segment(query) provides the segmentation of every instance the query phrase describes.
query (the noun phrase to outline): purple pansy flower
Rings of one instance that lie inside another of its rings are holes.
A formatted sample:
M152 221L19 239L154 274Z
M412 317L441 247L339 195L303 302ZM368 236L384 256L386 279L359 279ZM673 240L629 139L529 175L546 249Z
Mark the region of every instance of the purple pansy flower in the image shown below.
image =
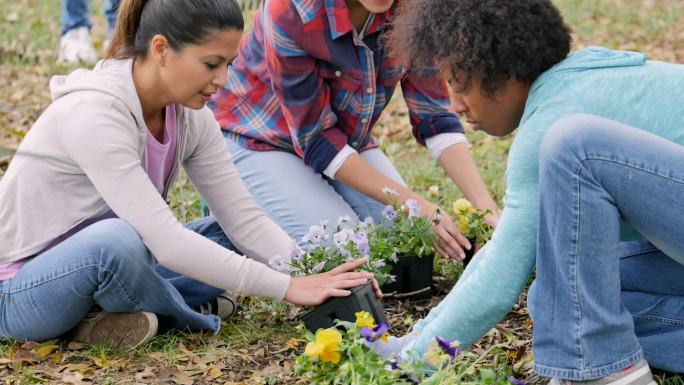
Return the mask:
M389 329L387 324L381 323L372 329L365 327L360 330L360 335L364 337L368 342L375 342L385 334Z
M368 240L356 243L356 247L359 253L360 254L364 257L368 257L369 256L370 248L368 241L366 241Z
M397 196L399 195L397 191L386 186L381 189L381 191L384 193L389 195L390 196Z
M441 349L446 353L453 359L459 352L458 342L453 340L445 339L440 338L442 337L436 337L436 340Z
M386 262L384 260L380 259L373 262L372 263L373 268L380 268L386 266Z
M344 223L352 222L351 221L351 217L349 215L345 215L338 218L338 226Z
M340 256L341 254L344 258L345 256L345 262L350 262L354 260L354 258L351 252L345 249L341 249L340 251L339 249Z
M303 251L298 245L294 245L291 251L290 255L290 259L296 261L300 261L302 257L302 253Z
M366 242L368 242L368 233L364 230L360 230L354 234L353 235L353 239L355 243Z
M312 268L312 272L315 274L321 272L323 269L325 265L325 261L324 261L317 264Z
M349 238L349 232L345 229L333 234L333 241L339 250L343 248L348 244Z
M280 271L282 271L286 262L284 257L283 257L279 255L274 255L269 261L269 266L275 270Z
M392 222L397 218L397 214L393 207L391 205L387 205L383 210L382 213L385 219L386 219L391 222Z
M511 376L509 376L508 379L509 382L516 385L527 385L524 381L516 379L515 377Z
M405 201L405 204L409 211L408 215L410 216L408 217L418 217L420 214L420 209L421 207L419 203L414 199L409 199Z
M325 232L323 227L314 225L310 227L308 232L302 239L303 241L311 243L317 245L323 240L325 236Z
M374 222L372 217L366 217L363 221L358 224L358 227L363 230L367 230L368 228L373 226Z

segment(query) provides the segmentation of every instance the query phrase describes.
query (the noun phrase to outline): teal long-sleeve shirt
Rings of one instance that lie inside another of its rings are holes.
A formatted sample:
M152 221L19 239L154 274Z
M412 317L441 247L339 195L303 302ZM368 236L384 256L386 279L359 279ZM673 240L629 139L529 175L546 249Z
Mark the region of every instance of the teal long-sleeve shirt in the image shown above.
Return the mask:
M543 74L532 84L518 132L510 150L506 174L507 186L502 217L492 238L478 253L447 297L412 329L419 335L404 351L405 356L410 350L422 354L436 336L458 340L464 346L469 346L481 337L504 317L519 297L535 264L539 197L538 174L540 144L546 131L561 117L575 113L587 113L618 121L650 132L684 146L684 65L645 60L646 54L623 51L614 51L600 47L589 47L573 54ZM638 237L635 232L624 225L623 234Z

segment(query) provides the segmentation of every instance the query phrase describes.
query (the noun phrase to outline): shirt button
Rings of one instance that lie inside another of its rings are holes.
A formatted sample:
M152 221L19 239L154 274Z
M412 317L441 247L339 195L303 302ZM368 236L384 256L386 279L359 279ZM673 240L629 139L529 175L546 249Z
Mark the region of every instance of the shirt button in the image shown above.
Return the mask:
M342 72L338 70L339 71L335 71L335 75L336 77L340 77L342 74Z
M373 90L372 88L368 88L366 89L367 93L371 94L372 92L373 94Z
M365 124L366 123L368 122L368 119L366 118L364 118L360 121Z

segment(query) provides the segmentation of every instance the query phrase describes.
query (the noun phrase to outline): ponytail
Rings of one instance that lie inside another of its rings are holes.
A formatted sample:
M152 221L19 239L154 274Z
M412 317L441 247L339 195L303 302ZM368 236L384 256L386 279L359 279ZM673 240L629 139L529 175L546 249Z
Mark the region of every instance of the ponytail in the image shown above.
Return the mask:
M163 35L174 50L179 50L187 44L200 44L207 40L214 32L227 29L244 30L244 22L241 11L235 0L123 0L120 7L112 40L104 57L109 59L144 58L148 51L150 41L156 35Z
M115 30L113 36L105 54L105 58L110 59L122 59L132 57L131 49L134 45L134 40L140 21L143 9L148 0L123 0L118 13Z

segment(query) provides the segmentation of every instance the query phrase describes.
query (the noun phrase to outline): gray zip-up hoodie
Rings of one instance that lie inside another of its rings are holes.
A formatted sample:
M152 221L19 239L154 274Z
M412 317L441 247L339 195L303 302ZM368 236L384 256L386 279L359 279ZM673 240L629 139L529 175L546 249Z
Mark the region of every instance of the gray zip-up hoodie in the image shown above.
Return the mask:
M218 124L207 107L197 110L176 106L178 134L176 153L177 162L172 172L172 180L182 165L190 179L202 195L221 226L232 242L252 260L228 250L185 228L175 217L146 174L143 163L147 131L132 75L133 60L102 60L93 70L77 70L67 76L54 76L50 83L53 102L38 119L24 139L0 184L0 264L16 261L35 254L56 238L85 220L99 216L111 210L135 229L158 262L171 270L214 286L243 294L283 299L289 286L290 276L268 268L266 263L274 254L288 255L295 241L268 218L246 189L229 155ZM166 183L164 196L170 186Z

